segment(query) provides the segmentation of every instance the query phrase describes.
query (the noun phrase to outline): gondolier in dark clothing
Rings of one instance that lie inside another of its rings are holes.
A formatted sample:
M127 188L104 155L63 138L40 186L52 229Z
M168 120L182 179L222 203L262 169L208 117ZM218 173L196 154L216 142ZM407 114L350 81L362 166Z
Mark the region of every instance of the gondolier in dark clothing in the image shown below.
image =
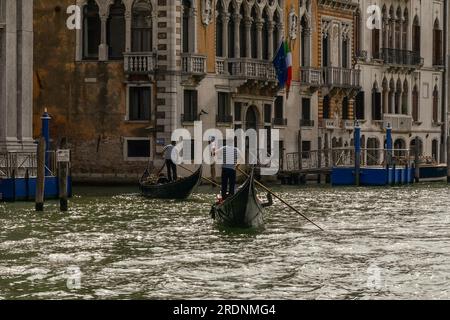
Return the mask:
M177 143L173 141L170 145L166 146L163 151L164 155L164 157L167 169L167 177L170 182L175 181L178 179L177 174L177 167L172 157L176 144Z
M222 178L221 176L222 186L221 191L222 199L225 200L226 198L235 194L236 178L236 167L240 159L240 152L236 147L227 145L217 151L222 158Z

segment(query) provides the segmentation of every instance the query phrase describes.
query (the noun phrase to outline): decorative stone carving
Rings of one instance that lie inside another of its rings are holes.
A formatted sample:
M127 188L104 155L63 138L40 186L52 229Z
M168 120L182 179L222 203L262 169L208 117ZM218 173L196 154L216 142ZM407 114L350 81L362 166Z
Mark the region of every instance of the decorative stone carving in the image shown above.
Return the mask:
M210 23L212 19L212 0L202 0L202 21L205 26L208 26Z
M291 8L289 14L289 36L291 40L295 40L297 38L298 28L298 16L297 16L293 5L291 5Z

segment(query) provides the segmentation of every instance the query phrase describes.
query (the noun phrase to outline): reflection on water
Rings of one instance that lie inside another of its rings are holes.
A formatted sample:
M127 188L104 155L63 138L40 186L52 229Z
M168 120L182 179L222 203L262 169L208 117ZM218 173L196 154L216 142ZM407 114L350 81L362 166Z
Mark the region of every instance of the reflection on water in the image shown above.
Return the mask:
M325 229L323 233L278 203L266 212L266 229L259 232L231 232L215 227L208 213L215 194L208 188L203 188L187 202L149 200L141 198L135 188L79 188L72 202L70 215L58 214L56 202L48 203L46 214L35 214L32 204L0 204L0 298L40 299L49 298L116 298L173 299L214 298L309 299L343 298L348 299L413 298L450 299L450 199L448 185L421 185L407 188L369 189L315 187L303 188L277 188L278 192Z

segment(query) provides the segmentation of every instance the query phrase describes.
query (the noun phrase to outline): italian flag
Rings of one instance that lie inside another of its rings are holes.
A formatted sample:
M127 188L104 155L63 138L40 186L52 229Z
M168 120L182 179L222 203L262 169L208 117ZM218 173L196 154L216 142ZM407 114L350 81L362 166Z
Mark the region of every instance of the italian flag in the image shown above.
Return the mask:
M289 45L287 41L284 41L283 43L285 55L286 57L286 62L287 74L286 85L287 99L289 96L290 86L291 86L293 75L292 57L292 53Z

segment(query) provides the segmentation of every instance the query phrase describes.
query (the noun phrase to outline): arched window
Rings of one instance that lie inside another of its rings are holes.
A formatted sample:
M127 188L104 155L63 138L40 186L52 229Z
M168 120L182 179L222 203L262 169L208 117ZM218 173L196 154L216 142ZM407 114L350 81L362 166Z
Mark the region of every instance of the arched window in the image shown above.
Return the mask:
M239 26L239 32L240 52L240 57L246 57L247 39L246 31L245 26L246 22L245 15L244 7L245 6L241 5L240 10L240 16L241 20Z
M402 17L402 12L400 7L397 8L397 9L395 21L395 49L401 49L401 31L402 21L401 23Z
M342 64L342 68L349 68L349 47L348 43L349 43L348 39L345 35L342 39Z
M416 145L416 139L414 138L413 138L410 143L410 150L411 154L415 154ZM417 140L418 140L419 156L422 156L423 154L423 142L419 137Z
M402 113L403 115L407 115L408 113L408 101L409 87L406 78L403 84L402 101Z
M378 121L382 120L382 116L381 99L381 95L378 89L378 87L377 83L374 83L372 90L372 120L374 120Z
M230 20L228 24L228 33L227 31L228 37L228 57L231 58L235 58L235 50L236 46L235 39L235 34L236 16L234 13L235 11L233 2L230 2L228 9L228 14L230 18Z
M218 12L218 16L216 19L216 56L220 57L224 57L225 55L224 49L223 46L223 10L222 1L217 1L216 10Z
M372 57L375 59L380 59L380 30L376 28L375 28L373 29L372 30Z
M443 63L442 50L443 45L442 36L442 31L440 28L438 19L436 19L434 23L433 34L433 65L437 66L441 66L445 63Z
M328 67L329 65L329 38L325 33L322 38L322 67Z
M123 59L123 53L125 50L125 6L121 0L115 0L110 9L110 13L107 24L107 41L109 49L109 59Z
M363 91L359 91L355 99L356 112L355 116L356 120L364 120L365 118L365 92Z
M394 143L394 155L397 157L404 157L406 154L406 144L405 140L401 139L397 139Z
M437 139L434 139L432 142L432 158L435 163L439 163L438 158L439 160L439 143Z
M401 107L402 89L402 84L400 80L401 79L398 79L396 87L395 98L395 114L401 114Z
M101 41L101 21L99 15L99 8L94 0L89 0L86 6L84 6L83 13L83 59L98 59L99 46Z
M327 94L323 99L323 119L330 119L330 98Z
M281 27L281 20L280 15L278 11L275 11L273 19L274 24L273 33L273 37L272 35L273 40L273 44L274 52L276 52L279 48L281 44L281 40L279 36L279 31Z
M392 49L396 48L395 47L394 39L395 27L395 21L394 8L395 7L391 6L389 12L390 19L389 22L388 47Z
M264 10L262 17L263 22L262 29L262 55L263 59L268 60L269 58L269 44L268 46L269 40L269 32L268 27L269 19L267 14L267 10Z
M418 123L420 115L419 114L419 93L417 85L416 84L413 88L412 95L412 112L413 120Z
M386 78L383 79L382 88L382 112L386 114L389 113L389 104L388 99L389 101L389 90L388 83Z
M148 52L152 51L152 8L150 2L147 0L139 0L134 3L133 7L132 16L132 52Z
M439 92L437 84L434 88L433 93L433 121L434 123L438 123L439 121Z
M310 38L310 32L307 21L305 16L303 16L301 20L301 48L300 46L301 54L301 65L302 67L306 67L310 65L310 44L309 46Z
M258 41L257 37L258 33L257 32L257 23L258 19L256 11L256 5L254 5L251 11L252 22L251 29L251 57L255 60L258 56Z
M355 14L354 23L355 24L354 41L355 50L358 57L361 55L361 30L362 26L361 13L360 9L358 8Z
M394 81L395 80L391 79L389 87L389 91L388 106L388 113L390 114L394 114L395 112L395 90L396 90Z
M412 38L412 48L414 52L420 56L421 46L421 29L419 19L416 15L413 21Z
M349 102L348 97L344 97L342 103L342 119L345 120L350 120L350 119L349 115L350 117Z
M403 16L402 36L402 49L404 50L408 50L408 23L409 15L408 10L409 9L405 8Z
M182 33L183 53L187 53L191 51L191 38L193 35L193 30L190 30L191 20L191 18L192 4L190 0L183 0L182 2L183 8L182 29Z
M388 23L387 10L386 5L383 5L382 12L382 48L388 48L388 33L389 27Z

